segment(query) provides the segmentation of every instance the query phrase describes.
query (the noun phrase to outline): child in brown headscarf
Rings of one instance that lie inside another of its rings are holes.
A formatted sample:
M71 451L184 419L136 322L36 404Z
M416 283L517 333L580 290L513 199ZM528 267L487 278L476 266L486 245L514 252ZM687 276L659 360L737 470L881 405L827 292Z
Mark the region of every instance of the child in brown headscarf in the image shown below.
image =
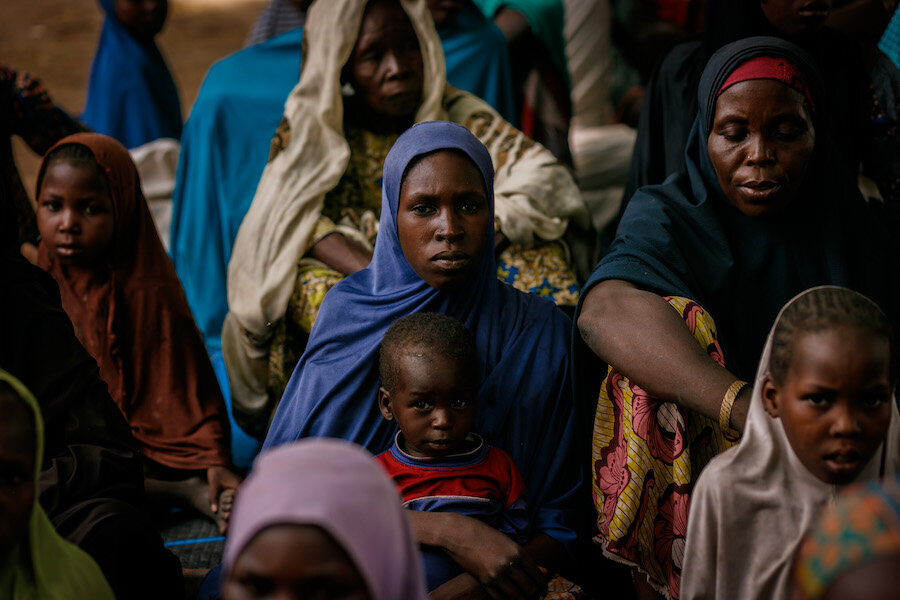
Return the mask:
M37 181L38 225L42 238L38 251L38 262L59 284L63 305L74 325L78 339L97 361L111 395L128 421L144 455L146 489L151 498L188 505L214 518L224 532L234 490L241 479L231 471L228 421L224 401L177 276L161 244L142 193L137 172L126 149L112 138L97 134L77 134L60 140L45 156Z

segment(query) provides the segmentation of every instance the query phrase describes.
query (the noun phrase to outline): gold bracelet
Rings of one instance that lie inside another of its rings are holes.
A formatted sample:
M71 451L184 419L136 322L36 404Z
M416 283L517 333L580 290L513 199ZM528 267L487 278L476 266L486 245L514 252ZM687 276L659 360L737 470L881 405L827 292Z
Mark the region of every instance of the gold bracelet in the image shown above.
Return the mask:
M727 441L737 441L740 437L740 432L731 425L731 418L734 401L739 393L748 383L741 380L735 380L728 389L725 394L720 407L719 422L720 429Z

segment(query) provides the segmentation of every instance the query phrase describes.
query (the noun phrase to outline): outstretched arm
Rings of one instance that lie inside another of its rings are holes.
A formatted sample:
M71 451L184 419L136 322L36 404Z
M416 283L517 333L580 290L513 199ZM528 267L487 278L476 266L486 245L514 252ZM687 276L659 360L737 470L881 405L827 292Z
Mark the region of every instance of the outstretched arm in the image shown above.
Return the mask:
M726 392L737 377L711 359L694 339L684 322L666 301L657 294L639 289L632 284L621 280L608 280L595 285L585 298L577 324L582 337L589 347L603 360L617 369L651 395L669 401L718 420L721 403ZM732 412L732 425L743 430L751 394L749 386L745 386L735 401Z

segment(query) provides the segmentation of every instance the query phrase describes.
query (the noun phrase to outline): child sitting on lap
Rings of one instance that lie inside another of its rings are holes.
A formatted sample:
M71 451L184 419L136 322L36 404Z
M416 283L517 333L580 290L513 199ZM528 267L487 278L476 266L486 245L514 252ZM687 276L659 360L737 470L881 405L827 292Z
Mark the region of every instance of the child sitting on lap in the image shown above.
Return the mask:
M834 500L841 488L853 482L875 479L896 473L900 457L897 407L894 398L893 343L888 319L874 302L850 289L828 286L808 290L784 306L768 339L754 386L746 428L741 443L712 460L698 479L691 502L680 593L682 599L709 598L788 600L790 592L790 570L795 550L823 507Z
M396 321L384 335L379 357L382 385L378 394L378 405L385 419L396 420L399 430L390 449L376 458L396 483L405 507L412 510L459 513L479 519L506 534L518 543L526 542L527 518L522 477L509 456L502 450L488 446L477 433L472 432L477 399L478 371L474 339L461 323L444 315L433 313L417 313ZM433 590L463 571L441 550L422 546L428 590Z

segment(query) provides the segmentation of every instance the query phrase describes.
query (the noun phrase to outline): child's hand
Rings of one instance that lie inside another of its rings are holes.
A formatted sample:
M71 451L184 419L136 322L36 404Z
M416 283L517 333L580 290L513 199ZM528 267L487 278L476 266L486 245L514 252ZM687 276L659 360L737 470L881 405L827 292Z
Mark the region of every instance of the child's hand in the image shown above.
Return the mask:
M477 578L490 596L496 600L513 600L538 598L545 593L547 586L547 579L535 562L523 552L522 548L504 534L473 518L464 517L460 520L455 542L448 552L457 564Z
M229 469L221 466L212 467L207 470L208 492L208 499L212 512L217 513L219 509L219 500L222 493L227 490L235 490L241 482L241 478Z

